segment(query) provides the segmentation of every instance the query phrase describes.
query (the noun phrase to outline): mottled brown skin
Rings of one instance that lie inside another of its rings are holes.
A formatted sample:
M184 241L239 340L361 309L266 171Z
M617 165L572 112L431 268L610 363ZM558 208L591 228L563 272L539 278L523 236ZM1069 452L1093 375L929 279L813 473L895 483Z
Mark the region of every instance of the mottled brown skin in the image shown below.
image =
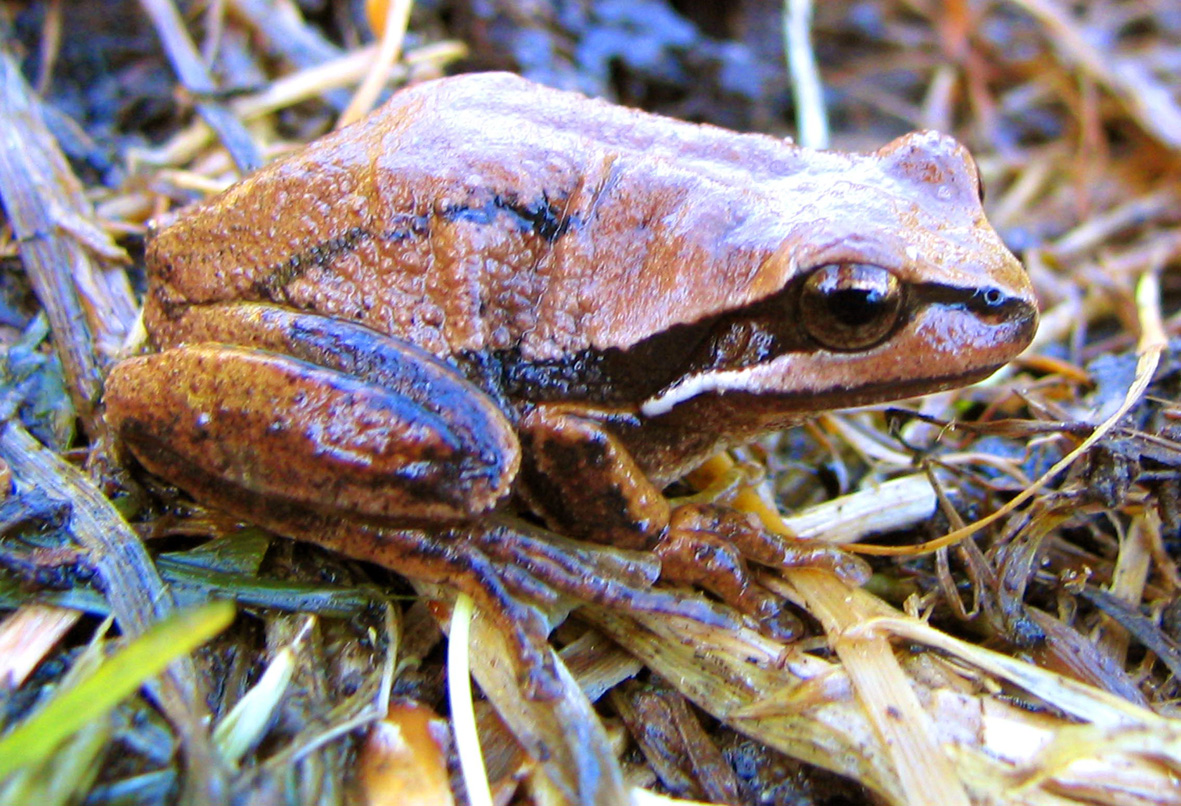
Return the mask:
M368 119L316 142L186 212L149 242L145 322L159 352L118 365L107 382L107 416L142 464L208 502L291 535L311 539L424 578L455 583L516 622L522 647L544 634L513 594L541 601L558 589L601 601L637 596L672 610L682 606L649 588L657 575L650 554L577 553L499 515L517 500L563 533L631 549L654 549L679 579L701 583L748 611L765 612L767 602L748 588L742 561L718 543L716 531L730 533L737 552L764 563L814 559L816 552L777 544L720 511L672 514L659 488L716 450L821 410L916 395L983 378L1026 346L1036 326L1036 307L1027 277L984 219L975 165L957 142L933 132L908 135L869 155L809 151L777 139L682 123L541 87L507 74L480 74L426 83L401 92ZM818 559L848 570L833 554Z

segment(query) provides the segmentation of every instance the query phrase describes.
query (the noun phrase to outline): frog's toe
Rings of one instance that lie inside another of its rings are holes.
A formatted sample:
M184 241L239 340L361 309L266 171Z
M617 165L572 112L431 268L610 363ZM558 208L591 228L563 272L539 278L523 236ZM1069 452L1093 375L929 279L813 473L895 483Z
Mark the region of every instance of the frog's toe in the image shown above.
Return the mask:
M758 620L759 632L769 638L784 643L790 643L799 639L803 633L803 624L797 616L787 608L785 601L779 600L777 608Z
M687 533L710 534L725 544L731 546L743 559L776 568L803 567L821 568L832 572L851 585L860 586L867 581L871 573L870 566L862 559L835 546L811 540L796 539L773 533L764 528L755 515L727 507L709 504L688 504L677 508L673 514L669 532L679 530Z
M830 571L852 586L858 587L865 584L873 573L870 565L863 559L837 547L828 545L801 543L792 546L780 563L781 567L809 567L822 568Z
M505 581L517 596L532 601L540 601L531 591L537 586L542 590L564 595L571 604L591 604L623 609L639 610L687 619L722 629L735 628L740 622L735 616L702 596L686 591L654 587L658 579L665 579L660 558L653 552L630 550L570 539L511 517L497 516L484 525L471 527L468 536L482 553L496 561Z

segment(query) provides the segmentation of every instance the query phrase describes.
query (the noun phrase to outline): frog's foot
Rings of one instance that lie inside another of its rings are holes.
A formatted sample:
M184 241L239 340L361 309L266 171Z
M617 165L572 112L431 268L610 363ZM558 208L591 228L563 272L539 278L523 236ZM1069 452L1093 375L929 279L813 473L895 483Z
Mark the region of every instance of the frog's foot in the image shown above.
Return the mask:
M496 516L486 522L437 531L391 528L346 521L325 521L308 528L315 520L280 523L269 521L283 533L322 544L355 558L371 561L416 579L448 584L472 596L482 611L496 623L513 647L523 688L532 699L550 699L562 691L548 640L549 626L561 609L583 603L645 611L683 618L722 629L736 629L740 623L730 612L695 594L652 588L660 572L660 562L649 552L628 551L574 541L506 516Z
M683 504L670 512L669 502L651 482L621 440L589 411L561 404L539 404L519 422L524 450L520 494L555 530L589 540L654 551L662 563L661 578L668 582L700 586L732 607L758 620L770 636L787 638L799 628L781 598L756 583L750 576L746 560L775 567L808 566L825 568L857 584L865 580L869 570L861 560L832 547L780 537L767 532L753 515L711 504ZM590 599L582 590L575 595Z
M676 511L685 522L696 524L696 528L706 528L726 542L732 544L746 560L777 568L802 567L819 568L830 571L852 586L860 586L868 580L872 570L864 560L835 546L809 540L795 539L773 533L764 528L756 515L720 505L693 504L680 507Z
M794 640L799 634L801 625L785 606L785 601L753 580L741 550L723 535L719 526L731 519L719 509L715 512L706 511L696 505L684 505L674 511L667 531L653 550L662 560L662 577L667 581L695 585L710 592L735 609L755 619L769 636L784 641Z
M511 517L498 516L481 525L466 528L468 537L484 554L498 563L501 568L512 571L570 598L574 602L637 610L684 618L723 629L736 627L739 623L734 616L701 596L687 592L653 587L663 577L661 560L650 551L628 550L570 539ZM536 598L527 586L519 585L516 575L505 579L515 593L530 599Z
M414 579L443 584L469 595L483 613L493 621L512 647L521 686L530 699L549 700L560 696L563 689L549 641L550 620L546 611L558 603L558 594L544 582L522 569L498 563L484 554L463 528L440 533L409 529L397 529L337 520L313 531L296 524L289 524L281 531L315 542L354 558L373 562Z
M784 600L761 585L751 577L747 561L778 567L804 566L825 568L853 584L861 584L868 576L868 566L860 559L832 547L784 538L767 532L754 515L722 506L693 503L674 508L667 532L654 549L663 562L662 579L696 585L712 593L734 608L754 618L770 637L789 641L799 634L800 624L787 608Z

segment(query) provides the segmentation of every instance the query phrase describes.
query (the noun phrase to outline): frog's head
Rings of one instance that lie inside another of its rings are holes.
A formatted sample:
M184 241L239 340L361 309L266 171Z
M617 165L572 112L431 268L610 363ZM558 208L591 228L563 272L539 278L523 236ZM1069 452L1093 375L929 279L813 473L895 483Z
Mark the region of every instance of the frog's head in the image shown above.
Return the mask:
M987 376L1027 347L1037 326L1037 306L1026 272L985 219L980 181L975 164L962 146L945 135L924 131L904 136L871 155L851 155L816 152L801 161L803 169L765 184L767 191L784 201L777 212L743 224L773 232L778 243L748 277L708 277L699 286L698 309L715 311L693 322L674 326L635 348L638 352L676 343L679 369L669 383L645 399L640 409L648 417L662 416L689 402L728 409L735 419L776 421L815 410L881 402L963 385ZM750 232L731 232L736 242L751 237Z

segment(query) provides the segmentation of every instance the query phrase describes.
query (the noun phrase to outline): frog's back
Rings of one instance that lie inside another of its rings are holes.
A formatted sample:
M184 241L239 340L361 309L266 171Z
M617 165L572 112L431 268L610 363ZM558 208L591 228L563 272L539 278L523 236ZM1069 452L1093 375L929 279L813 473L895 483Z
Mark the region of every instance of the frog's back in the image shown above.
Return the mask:
M566 166L586 170L588 158L598 151L620 158L643 158L683 167L685 171L728 184L758 184L762 179L797 172L806 158L783 140L759 134L743 134L711 125L690 123L539 85L510 73L477 73L421 84L400 92L377 114L392 131L404 132L402 144L440 154L464 154L469 161L501 166L514 173L523 193L542 192L565 179L560 170ZM448 166L436 164L434 170Z
M187 304L259 299L363 323L446 357L496 358L520 366L575 362L583 354L630 348L648 338L746 306L781 291L802 267L843 260L887 267L905 282L922 282L936 272L949 284L972 288L993 271L1021 272L981 258L1006 253L982 218L975 171L961 145L934 133L904 137L872 155L809 151L771 137L676 121L547 88L507 74L478 74L426 83L403 91L370 117L248 177L215 199L190 209L153 241L148 254L152 293L144 313L148 326L167 346L169 316Z
M189 210L153 240L149 253L154 285L148 310L149 326L181 305L255 298L350 319L413 341L438 355L510 350L529 360L555 359L585 349L627 346L630 331L645 332L653 325L642 304L660 300L662 315L675 322L683 308L701 313L675 266L696 265L704 288L733 287L756 270L777 243L772 211L757 205L760 177L796 170L797 150L776 139L679 122L535 85L510 74L478 74L426 83L402 92L363 122L326 137L245 179L217 198ZM618 311L604 311L604 300L618 297L622 288L633 298Z

